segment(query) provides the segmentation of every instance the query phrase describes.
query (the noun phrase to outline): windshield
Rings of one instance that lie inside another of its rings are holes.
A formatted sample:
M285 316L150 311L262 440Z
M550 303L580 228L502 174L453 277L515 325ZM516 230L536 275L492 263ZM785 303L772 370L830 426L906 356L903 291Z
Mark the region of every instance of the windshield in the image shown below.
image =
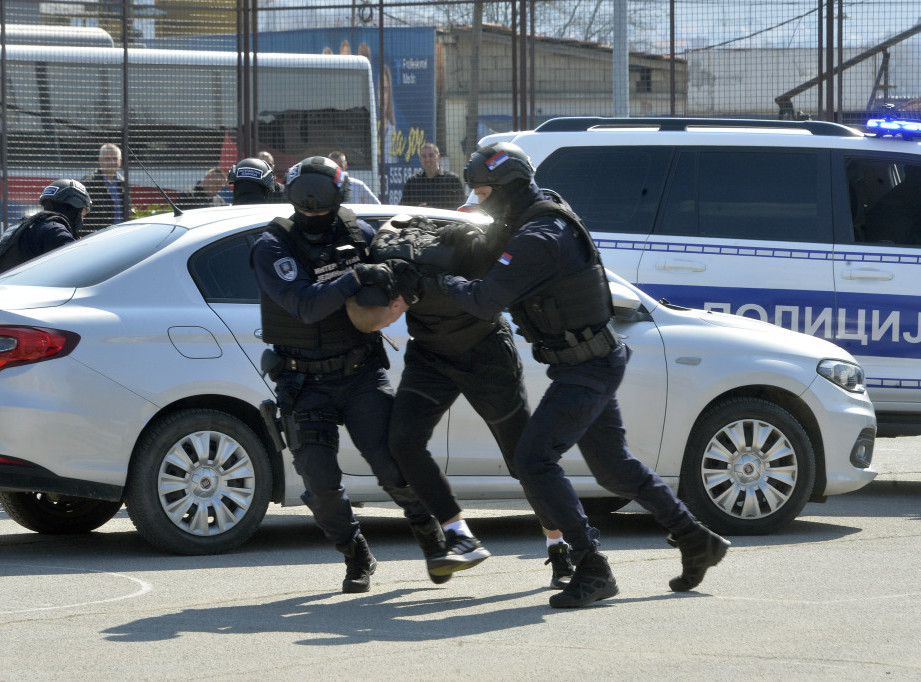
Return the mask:
M165 224L133 223L107 229L90 235L72 244L56 249L0 275L0 283L10 285L61 287L89 287L104 281L142 261L174 241L186 232L186 228Z

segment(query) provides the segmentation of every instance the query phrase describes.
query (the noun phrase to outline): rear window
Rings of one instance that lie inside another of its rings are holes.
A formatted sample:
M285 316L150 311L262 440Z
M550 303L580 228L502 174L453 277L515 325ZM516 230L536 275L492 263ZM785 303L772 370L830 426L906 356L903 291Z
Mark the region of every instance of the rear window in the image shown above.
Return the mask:
M570 205L591 231L648 234L652 227L672 151L665 147L625 147L593 146L560 148L539 165L535 178L539 186L557 191Z
M119 226L94 233L72 244L57 249L25 263L0 275L0 283L17 285L60 287L89 287L100 283L128 269L162 249L186 232L186 228L163 224L150 224L144 223Z
M814 150L682 150L675 165L658 230L662 234L777 241L822 242L831 240L831 212L827 154Z

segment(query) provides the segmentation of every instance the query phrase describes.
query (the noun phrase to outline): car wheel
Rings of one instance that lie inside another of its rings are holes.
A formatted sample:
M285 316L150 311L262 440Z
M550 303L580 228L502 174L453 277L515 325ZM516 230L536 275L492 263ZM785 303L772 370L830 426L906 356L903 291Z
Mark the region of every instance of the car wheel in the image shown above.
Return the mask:
M93 531L107 522L118 512L122 505L121 501L112 501L91 499L44 493L26 492L0 492L0 505L16 523L28 529L42 534L78 534Z
M680 486L681 495L696 516L716 532L728 534L761 534L777 530L791 522L802 510L811 494L815 477L815 455L809 437L799 422L783 408L766 400L751 398L736 398L711 406L699 419L689 439L682 467Z
M266 450L260 438L244 423L228 414L213 410L195 409L169 415L150 429L139 443L129 471L125 499L129 515L137 530L153 545L170 552L191 555L215 554L228 551L242 544L253 534L266 513L271 491L271 470Z

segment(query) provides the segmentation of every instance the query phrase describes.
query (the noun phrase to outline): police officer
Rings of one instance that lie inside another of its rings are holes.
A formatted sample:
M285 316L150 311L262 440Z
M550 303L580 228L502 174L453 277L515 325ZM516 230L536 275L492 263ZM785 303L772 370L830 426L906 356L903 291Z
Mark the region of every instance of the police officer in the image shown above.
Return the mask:
M427 559L432 571L490 556L463 521L461 510L445 476L426 447L437 424L461 394L487 424L497 442L510 473L514 474L513 454L517 442L530 416L523 379L523 370L508 322L500 313L483 320L462 310L454 301L433 287L418 297L409 283L411 305L406 314L409 336L390 426L390 448L406 477L446 532L447 553ZM440 227L418 216L399 229L391 228L392 221L379 230L372 244L372 257L379 262L403 259L429 272L454 272L469 278L482 277L498 258L509 236L504 224L495 224L484 230L468 224L455 223ZM568 546L546 513L542 513L540 499L531 502L544 530L552 572L551 587L562 590L573 572Z
M539 499L572 548L575 573L565 589L549 599L552 608L580 607L619 593L607 559L597 550L599 532L590 525L574 490L558 462L563 452L576 443L598 483L618 496L636 500L670 531L670 542L681 550L683 573L669 582L673 591L689 591L701 582L707 569L721 561L730 543L700 524L655 472L628 453L616 392L625 371L627 351L613 329L610 293L598 251L586 228L566 204L548 199L533 182L534 171L525 153L513 143L497 143L473 152L464 171L465 180L477 195L482 209L507 225L513 233L496 265L482 279L473 281L450 275L439 277L438 285L467 312L486 319L507 307L540 362L547 363L551 384L531 418L515 450L514 465L529 499Z
M81 182L71 179L61 179L52 183L43 190L39 200L43 210L24 219L4 233L0 239L0 273L58 247L76 240L83 227L83 220L90 210L92 202L86 189Z
M273 203L278 203L284 200L284 195L277 190L278 184L273 170L266 161L258 158L246 158L241 160L230 169L227 178L227 184L232 186L233 194L232 205L239 205Z
M252 262L260 289L263 339L273 345L279 361L269 374L275 379L278 404L296 470L302 476L306 490L302 497L325 535L345 555L346 573L342 592L367 592L376 564L343 488L337 457L339 441L338 424L343 424L385 491L402 508L426 556L444 546L443 532L402 476L387 447L387 434L394 394L386 374L387 361L380 333L362 333L352 324L346 312L346 301L364 288L380 288L389 297L392 277L386 265L365 263L374 230L340 205L348 192L348 175L329 159L312 156L289 169L285 194L297 212L289 219L275 219L253 246Z

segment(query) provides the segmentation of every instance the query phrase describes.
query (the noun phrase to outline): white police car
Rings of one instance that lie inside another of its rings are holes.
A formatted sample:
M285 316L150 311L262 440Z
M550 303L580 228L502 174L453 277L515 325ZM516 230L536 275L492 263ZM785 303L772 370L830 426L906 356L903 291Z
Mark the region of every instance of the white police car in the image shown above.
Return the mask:
M292 213L290 205L217 207L149 217L103 230L0 275L0 506L21 525L43 533L85 532L101 526L118 511L123 501L141 535L162 549L189 554L224 552L246 541L261 522L269 502L300 506L303 484L287 453L275 449L258 410L262 401L273 397L271 384L257 371L262 351L257 285L248 260L251 245L273 217ZM808 500L856 490L876 477L871 465L876 420L862 385L862 372L848 353L825 341L743 318L664 305L612 275L619 330L634 351L619 395L632 452L680 490L695 513L721 533L765 533L793 521ZM429 446L461 499L523 498L519 483L508 476L496 444L481 418L461 399L439 426ZM352 500L388 501L367 466L344 435L339 459ZM605 498L577 451L569 451L562 462L581 496ZM549 382L522 341L529 396L535 404ZM400 206L354 205L357 215L375 224L407 209ZM479 216L432 209L416 209L435 220L481 220ZM407 332L402 320L385 331L402 347ZM401 353L391 352L393 379L399 380Z
M479 144L508 140L522 147L537 169L536 183L559 192L583 219L595 238L606 266L657 299L759 319L832 341L853 353L866 372L867 389L876 409L881 435L921 434L921 149L919 127L888 118L872 124L873 136L834 123L673 118L655 119L562 118L550 120L532 131L487 136Z

